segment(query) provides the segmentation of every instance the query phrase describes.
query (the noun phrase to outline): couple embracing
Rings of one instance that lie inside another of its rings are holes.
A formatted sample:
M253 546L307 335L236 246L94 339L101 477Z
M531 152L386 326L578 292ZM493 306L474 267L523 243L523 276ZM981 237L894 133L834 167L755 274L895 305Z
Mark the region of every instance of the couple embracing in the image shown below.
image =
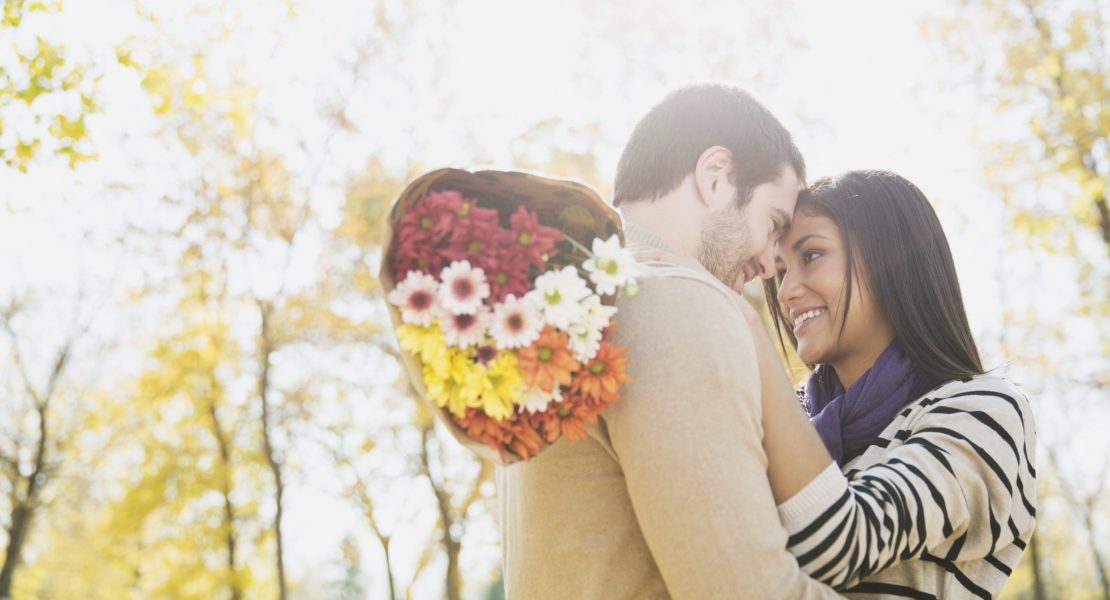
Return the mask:
M613 203L621 213L628 244L643 262L638 295L617 300L622 321L614 336L628 350L630 383L584 441L555 444L531 460L500 469L498 480L506 591L509 598L807 598L830 597L988 598L998 596L1033 532L1035 521L1034 423L1027 399L1011 383L984 368L971 335L949 246L933 208L916 186L893 172L857 171L805 185L805 164L789 133L770 112L739 88L713 84L677 89L638 123L619 160ZM800 390L792 390L775 345L790 343L813 372ZM736 292L761 277L777 332L769 334L754 309Z

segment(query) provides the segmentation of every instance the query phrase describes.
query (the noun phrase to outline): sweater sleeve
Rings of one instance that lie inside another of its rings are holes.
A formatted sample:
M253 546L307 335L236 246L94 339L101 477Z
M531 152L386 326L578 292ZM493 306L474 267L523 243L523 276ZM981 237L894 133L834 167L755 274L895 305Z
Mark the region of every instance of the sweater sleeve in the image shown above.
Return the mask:
M704 282L681 278L647 280L636 298L625 303L618 314L617 342L629 346L629 374L635 382L624 388L622 400L610 407L603 420L625 479L625 483L638 524L671 596L678 598L732 598L741 590L746 598L813 598L838 597L831 589L806 576L786 549L787 533L778 520L766 473L766 458L761 443L760 389L753 344L744 320L727 295Z
M955 562L986 558L989 562L996 551L1011 544L1023 548L1032 536L1035 520L1035 471L1033 462L1035 434L1027 399L1002 379L991 378L989 383L976 378L969 386L946 397L921 400L922 413L895 436L904 442L886 454L882 462L843 474L827 470L808 487L779 507L779 513L790 535L788 548L808 574L839 589L850 588L863 578L907 559L920 559L950 565Z

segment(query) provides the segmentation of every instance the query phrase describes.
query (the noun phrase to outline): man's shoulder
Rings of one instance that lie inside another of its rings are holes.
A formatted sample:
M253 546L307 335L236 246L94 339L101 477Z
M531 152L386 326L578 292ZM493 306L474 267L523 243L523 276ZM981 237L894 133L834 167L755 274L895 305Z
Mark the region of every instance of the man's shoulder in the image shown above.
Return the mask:
M722 345L730 348L750 341L750 329L742 312L741 299L735 292L708 276L686 269L675 268L661 273L654 273L640 280L640 292L631 298L622 298L617 301L616 332L618 344L630 346L639 360L644 360L638 354L646 347L653 350L661 345L677 353L704 353Z
M696 310L739 315L738 306L739 297L735 292L709 275L683 267L669 266L649 269L638 279L640 290L638 294L631 298L623 297L618 300L618 308L622 311L641 312L651 310L678 310L685 312Z

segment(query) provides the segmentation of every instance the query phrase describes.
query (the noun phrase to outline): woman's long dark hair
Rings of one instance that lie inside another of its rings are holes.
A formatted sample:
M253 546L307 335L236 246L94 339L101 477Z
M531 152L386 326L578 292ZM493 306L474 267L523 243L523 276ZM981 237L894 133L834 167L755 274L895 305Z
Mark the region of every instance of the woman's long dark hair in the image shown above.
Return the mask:
M847 263L843 315L847 314L852 292L852 272L857 265L864 270L864 281L881 311L891 320L896 338L917 369L928 376L934 385L957 379L964 380L984 372L975 342L971 334L949 245L935 211L919 189L903 177L887 171L850 171L836 178L822 178L799 195L796 212L829 217L834 221L844 238ZM777 302L777 280L768 278L765 283L768 305L781 341L784 331L796 349L797 342Z

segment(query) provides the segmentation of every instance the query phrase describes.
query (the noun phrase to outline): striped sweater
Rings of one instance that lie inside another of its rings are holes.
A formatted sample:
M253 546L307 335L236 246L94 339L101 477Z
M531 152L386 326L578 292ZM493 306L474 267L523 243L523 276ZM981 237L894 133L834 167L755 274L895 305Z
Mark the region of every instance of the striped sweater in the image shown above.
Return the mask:
M850 461L841 472L834 463L798 494L779 506L779 514L789 534L789 549L805 572L850 597L969 598L997 598L1034 531L1036 503L1034 456L1035 430L1029 402L1018 389L1001 377L987 373L967 381L952 381L908 404L863 454Z

